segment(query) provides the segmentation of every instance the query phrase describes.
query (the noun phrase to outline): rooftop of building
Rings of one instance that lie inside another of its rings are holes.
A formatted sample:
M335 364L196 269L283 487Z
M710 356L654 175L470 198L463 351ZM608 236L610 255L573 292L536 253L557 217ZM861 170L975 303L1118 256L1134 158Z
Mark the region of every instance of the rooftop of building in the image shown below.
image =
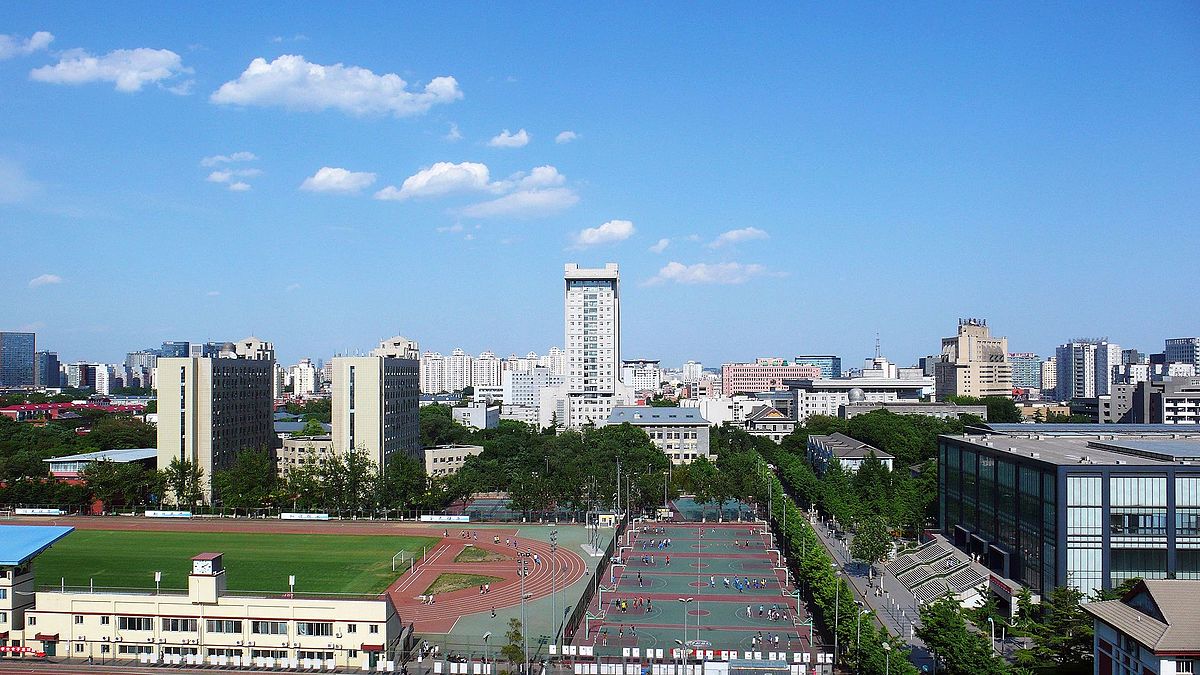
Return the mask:
M38 555L47 548L73 531L74 527L60 526L44 526L0 525L0 566L13 567L22 565Z
M1088 613L1135 639L1155 652L1200 652L1200 585L1191 580L1164 579L1160 580L1142 580L1120 599L1089 603L1082 606Z
M809 435L809 442L817 443L830 450L833 456L839 458L864 458L873 452L878 459L895 459L888 453L872 446L840 433L836 432L828 435Z
M42 460L47 463L54 463L100 461L110 461L118 463L124 463L147 460L157 457L157 448L135 448L133 449L120 449L99 451L52 458Z
M784 379L783 383L785 387L792 390L799 389L811 390L822 389L844 389L859 388L870 389L876 387L916 389L922 389L932 385L934 378L929 376L901 378L891 378L868 376L861 377Z
M669 424L709 425L708 421L703 418L698 408L668 407L640 406L628 406L626 407L614 407L607 424L619 424L627 422L634 425Z
M301 431L307 426L307 422L303 421L274 421L274 429L275 433L293 433ZM327 432L331 432L332 428L331 424L320 423L322 428Z
M945 437L1001 452L1008 452L1054 465L1168 465L1177 464L1200 465L1200 429L1191 431L1172 425L1117 425L995 424L982 427L968 427L966 434Z

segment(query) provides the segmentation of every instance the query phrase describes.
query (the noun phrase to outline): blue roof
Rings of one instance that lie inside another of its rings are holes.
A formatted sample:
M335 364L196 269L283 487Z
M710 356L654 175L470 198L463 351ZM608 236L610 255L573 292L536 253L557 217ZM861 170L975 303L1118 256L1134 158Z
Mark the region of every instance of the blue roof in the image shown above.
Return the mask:
M74 530L71 526L34 526L0 525L0 566L19 566L30 560L50 546Z
M94 461L110 461L123 463L146 460L157 457L157 448L138 448L136 449L121 449L101 451L58 457L42 460L48 463Z
M636 425L671 424L699 424L708 425L707 421L701 416L699 408L639 406L629 406L625 407L614 407L607 424L619 424L627 422Z
M274 433L292 433L302 431L308 422L285 422L278 421L274 422ZM328 433L333 429L330 424L321 423L322 428Z

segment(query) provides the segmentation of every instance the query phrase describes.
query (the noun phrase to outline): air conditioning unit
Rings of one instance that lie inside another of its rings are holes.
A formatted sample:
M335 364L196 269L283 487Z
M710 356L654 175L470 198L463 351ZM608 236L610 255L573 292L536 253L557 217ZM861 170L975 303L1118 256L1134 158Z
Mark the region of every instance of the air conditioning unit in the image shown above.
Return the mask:
M103 636L101 640L106 642L110 640L111 639L107 636Z
M118 636L114 638L114 642L115 641L119 642L122 641L122 637Z
M282 644L283 647L288 647L288 642L285 640Z
M154 642L154 638L153 637L149 637L148 639L147 637L147 642L153 643Z
M243 645L243 641L241 640L236 641L236 643L239 646Z
M299 647L299 643L297 642L293 642L291 646L294 648L295 648Z
M336 633L335 636L337 638L342 638L342 634L340 633Z
M248 646L255 646L255 642L253 641L247 642Z
M159 643L163 643L165 642L165 638L161 638L161 636L158 640Z

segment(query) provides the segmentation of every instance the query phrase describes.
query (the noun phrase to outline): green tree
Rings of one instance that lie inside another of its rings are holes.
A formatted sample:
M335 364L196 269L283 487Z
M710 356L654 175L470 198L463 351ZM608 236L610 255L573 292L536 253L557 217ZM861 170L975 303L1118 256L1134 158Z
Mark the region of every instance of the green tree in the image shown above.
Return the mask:
M505 635L506 643L500 650L501 655L510 662L514 664L524 664L524 655L522 625L520 620L514 617L509 619L509 626Z
M395 456L388 460L384 471L380 473L377 497L376 499L380 507L390 509L414 508L423 505L428 492L427 487L428 481L424 471L424 465L419 461L407 456Z
M992 674L997 675L1009 672L1007 665L1003 660L995 656L987 638L970 630L957 602L948 596L920 608L921 625L916 632L938 659L942 666L941 670L948 675L969 675Z
M193 507L201 501L203 496L203 469L193 462L174 457L164 471L165 484L170 491L177 507L184 506Z
M291 437L308 437L325 435L326 431L322 423L313 417L308 417L303 428L291 433Z
M850 553L853 558L863 561L868 565L870 575L873 576L874 565L886 557L891 550L892 544L892 539L882 518L872 515L864 519L858 526L851 542Z
M1018 655L1020 661L1054 665L1055 672L1082 672L1086 668L1090 669L1093 652L1093 620L1081 607L1083 593L1072 586L1061 586L1054 589L1045 597L1038 611L1038 618L1030 627L1034 643L1029 654Z
M215 471L212 477L213 499L228 507L247 510L269 506L277 495L278 484L275 466L267 449L247 449L239 452L231 466L226 469Z

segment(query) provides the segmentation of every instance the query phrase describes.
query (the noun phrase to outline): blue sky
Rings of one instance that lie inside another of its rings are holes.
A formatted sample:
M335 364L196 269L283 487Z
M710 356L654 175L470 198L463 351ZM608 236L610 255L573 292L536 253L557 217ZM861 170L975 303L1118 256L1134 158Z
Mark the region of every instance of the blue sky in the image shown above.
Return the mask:
M1200 195L1200 5L1164 3L897 4L687 4L609 6L355 3L343 9L305 3L200 6L127 3L22 3L0 20L0 329L31 328L64 359L119 360L126 351L172 339L235 339L252 333L274 341L282 361L365 349L398 332L440 351L542 352L562 341L561 276L563 262L622 265L624 355L713 364L771 354L836 353L853 362L870 354L878 331L885 353L904 364L935 350L961 316L984 316L1014 351L1046 352L1070 337L1099 334L1148 351L1162 350L1162 338L1196 334Z

